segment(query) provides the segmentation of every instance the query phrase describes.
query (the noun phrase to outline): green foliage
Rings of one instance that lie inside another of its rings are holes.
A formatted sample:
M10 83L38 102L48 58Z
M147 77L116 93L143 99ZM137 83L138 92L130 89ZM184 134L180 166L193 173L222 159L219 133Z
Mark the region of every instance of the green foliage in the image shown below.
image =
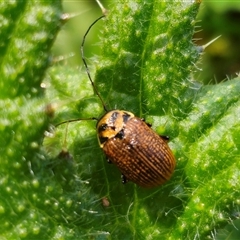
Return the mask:
M205 70L197 73L198 79L202 82L209 83L210 80L214 82L219 82L226 79L226 75L230 79L236 77L236 72L239 72L240 68L240 49L238 44L240 37L240 32L237 27L240 21L240 2L236 0L232 1L211 1L205 0L199 13L198 16L199 21L201 21L201 31L195 34L194 38L195 37L200 40L203 44L213 39L217 36L222 35L215 43L211 45L207 48L199 67Z
M1 46L1 113L0 124L1 134L0 187L1 191L0 204L0 214L1 218L0 239L175 239L206 239L211 237L239 213L240 168L239 159L240 135L239 116L240 112L239 95L240 86L238 78L216 85L200 85L192 80L191 76L200 51L193 45L191 38L194 32L195 19L200 3L150 1L117 3L104 20L104 27L102 35L102 55L94 59L97 63L95 81L100 92L109 108L125 109L147 119L159 134L169 135L171 140L170 145L177 159L177 167L171 180L164 185L153 189L143 189L131 183L122 186L119 171L115 166L108 164L97 142L94 121L84 121L61 125L55 129L50 129L49 119L55 124L68 119L98 117L103 113L102 107L93 92L85 71L56 64L46 71L49 64L49 50L61 24L61 6L55 2L31 1L2 3L1 36L11 41L4 41ZM103 205L102 198L107 198L111 204L107 207ZM47 138L41 148L44 132L48 128ZM45 86L45 91L39 86Z

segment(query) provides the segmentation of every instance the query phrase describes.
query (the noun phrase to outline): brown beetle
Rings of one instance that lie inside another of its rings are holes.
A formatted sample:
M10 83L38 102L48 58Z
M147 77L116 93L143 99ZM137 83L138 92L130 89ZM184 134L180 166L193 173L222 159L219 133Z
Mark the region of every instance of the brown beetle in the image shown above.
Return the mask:
M104 115L98 122L97 125L98 138L100 146L110 161L117 165L121 172L123 177L123 183L130 180L143 187L154 187L162 184L170 178L175 168L175 159L165 140L154 132L143 120L135 116L130 112L119 110L112 110Z
M143 187L151 187L158 186L170 179L175 167L176 162L171 150L168 146L165 138L160 136L152 130L150 126L144 120L134 116L134 114L130 112L122 110L116 110L108 111L91 77L84 55L83 48L86 37L93 25L104 16L103 15L91 24L84 36L81 47L82 60L85 66L90 81L95 92L99 98L106 113L99 119L95 118L78 119L67 121L61 123L83 120L97 120L97 130L99 145L103 150L108 159L108 161L113 163L118 167L122 174L122 182L125 183L129 180Z

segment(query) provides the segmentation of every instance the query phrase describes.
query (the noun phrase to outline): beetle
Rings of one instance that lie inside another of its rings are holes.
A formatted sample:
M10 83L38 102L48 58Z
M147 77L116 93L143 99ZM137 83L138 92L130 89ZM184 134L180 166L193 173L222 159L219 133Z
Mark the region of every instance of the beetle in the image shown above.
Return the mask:
M120 110L113 110L108 112L98 121L97 126L98 139L100 147L102 148L108 159L118 167L122 174L122 182L125 183L129 180L143 187L152 187L160 185L170 178L175 168L175 159L165 139L154 132L151 128L144 120L137 117L131 112Z
M167 137L159 136L144 119L137 117L132 113L124 110L108 110L91 77L89 69L84 56L83 48L87 34L95 23L105 16L104 14L92 23L87 30L83 38L81 46L81 56L89 79L94 91L100 100L105 112L105 113L100 119L94 118L77 119L66 121L61 123L83 120L97 120L97 124L96 126L99 144L108 159L108 162L116 165L122 174L122 183L126 183L127 181L131 181L142 187L155 187L160 185L169 180L174 170L176 163L174 156L167 143Z

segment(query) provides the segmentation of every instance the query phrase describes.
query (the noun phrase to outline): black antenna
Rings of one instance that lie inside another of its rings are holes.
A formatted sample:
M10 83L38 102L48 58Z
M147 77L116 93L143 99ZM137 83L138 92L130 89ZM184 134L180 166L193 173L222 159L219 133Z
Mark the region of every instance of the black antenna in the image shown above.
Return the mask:
M91 29L98 21L104 17L106 16L104 15L102 15L102 16L95 20L89 27L83 37L82 43L81 46L81 56L86 69L87 74L89 79L91 83L95 93L96 93L100 100L105 111L108 112L108 110L105 104L96 87L91 77L90 73L86 60L84 56L84 51L83 47L84 47L85 40L88 34Z
M97 120L98 122L98 119L94 117L90 118L83 118L85 119L81 118L69 120L64 121L59 123L55 125L55 127L59 127L58 126L66 123L75 122L82 120Z

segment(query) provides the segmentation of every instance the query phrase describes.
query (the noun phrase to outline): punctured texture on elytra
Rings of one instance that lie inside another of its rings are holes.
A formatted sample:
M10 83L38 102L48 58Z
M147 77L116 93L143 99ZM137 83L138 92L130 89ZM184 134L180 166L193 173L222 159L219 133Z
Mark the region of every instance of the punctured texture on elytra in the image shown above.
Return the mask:
M104 144L103 149L107 157L114 163L115 163L127 180L130 180L143 187L152 187L161 185L171 177L175 167L175 159L170 149L165 141L158 135L143 121L137 117L133 117L128 120L125 125L121 136L108 139Z

